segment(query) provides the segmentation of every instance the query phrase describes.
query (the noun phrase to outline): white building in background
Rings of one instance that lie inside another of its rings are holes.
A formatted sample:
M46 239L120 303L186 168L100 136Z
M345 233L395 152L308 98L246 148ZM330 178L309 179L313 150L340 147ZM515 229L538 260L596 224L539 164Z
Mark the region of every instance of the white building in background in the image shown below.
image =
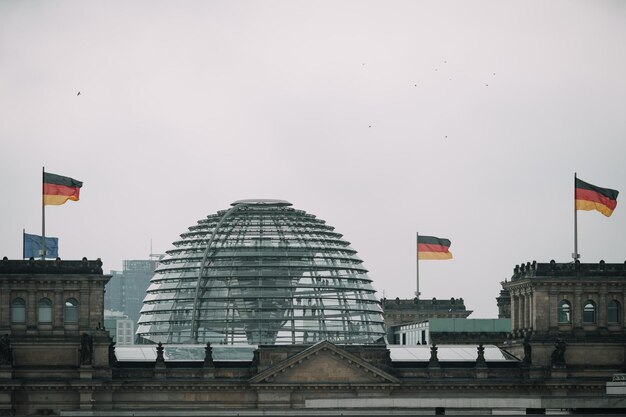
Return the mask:
M128 318L128 316L121 312L110 310L104 310L104 326L111 336L114 342L117 346L134 345L134 321Z

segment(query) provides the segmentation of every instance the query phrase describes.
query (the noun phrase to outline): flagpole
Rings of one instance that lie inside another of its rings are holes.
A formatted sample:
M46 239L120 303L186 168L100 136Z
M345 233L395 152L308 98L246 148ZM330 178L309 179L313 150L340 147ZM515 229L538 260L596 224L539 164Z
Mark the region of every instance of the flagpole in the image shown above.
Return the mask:
M45 190L44 189L44 183L45 167L42 167L42 222L42 255L41 259L45 261L46 255L46 249L45 228L45 213L44 194Z
M22 244L23 250L23 254L22 259L25 259L25 230L23 227L23 246Z
M416 232L416 250L417 248L416 255L416 290L415 294L418 299L420 295L419 286L419 232Z
M578 253L577 232L577 218L576 197L576 177L577 179L576 172L574 174L574 252L572 255L573 259L574 257L574 263L580 256Z

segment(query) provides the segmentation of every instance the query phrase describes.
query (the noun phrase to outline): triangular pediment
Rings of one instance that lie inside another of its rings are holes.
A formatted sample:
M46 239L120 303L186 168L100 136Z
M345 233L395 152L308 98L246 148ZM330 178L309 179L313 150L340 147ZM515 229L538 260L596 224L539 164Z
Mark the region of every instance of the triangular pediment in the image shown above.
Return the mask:
M362 359L342 349L327 341L322 341L275 365L263 371L250 379L250 383L254 385L260 384L265 385L281 384L318 385L333 385L337 384L344 385L398 384L400 380Z

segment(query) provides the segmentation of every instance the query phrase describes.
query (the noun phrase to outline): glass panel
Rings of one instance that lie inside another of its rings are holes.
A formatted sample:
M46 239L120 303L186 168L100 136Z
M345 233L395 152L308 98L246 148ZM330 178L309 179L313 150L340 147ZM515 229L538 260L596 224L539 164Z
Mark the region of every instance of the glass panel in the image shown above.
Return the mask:
M78 322L78 301L72 298L66 300L65 304L64 315L64 321L67 323L74 323Z
M246 208L228 213L224 210L208 216L189 228L161 262L146 293L137 333L148 340L173 343L188 342L194 329L199 343L236 344L313 343L325 339L340 343L372 343L382 338L385 333L381 307L362 262L347 241L322 220L301 210L295 210L287 204L251 203ZM200 280L198 276L207 244L213 238L213 242Z
M564 300L560 302L559 311L559 323L571 323L571 307L569 302L565 300Z
M619 302L615 300L611 300L608 305L608 322L611 323L619 323L620 321L620 317L621 313L620 304Z
M431 354L430 351L430 346L415 346L393 345L387 345L390 351L390 355L393 362L429 362ZM439 346L437 354L440 361L471 362L475 362L477 357L477 345L451 345L447 346ZM489 345L484 345L484 356L487 362L515 362L519 360L502 351L497 346Z
M596 321L595 310L596 312L595 305L592 301L587 301L584 306L583 313L583 322L586 323L595 323Z
M26 320L26 306L25 301L21 298L17 298L12 301L11 307L11 321L14 323L24 323Z
M42 298L38 303L38 323L52 323L52 302L46 298Z

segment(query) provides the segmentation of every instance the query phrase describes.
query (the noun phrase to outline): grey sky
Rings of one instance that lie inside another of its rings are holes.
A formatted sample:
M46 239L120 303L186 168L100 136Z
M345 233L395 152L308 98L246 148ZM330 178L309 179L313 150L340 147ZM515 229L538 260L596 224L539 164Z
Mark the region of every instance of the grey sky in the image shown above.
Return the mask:
M41 168L84 181L80 202L47 208L47 235L60 237L60 256L65 259L102 257L105 270L120 269L123 259L146 258L152 237L155 251L164 252L189 225L241 198L283 198L335 226L361 255L377 290L389 297L411 297L415 288L415 232L452 239L453 260L420 263L422 297L463 297L475 317L495 317L499 282L509 277L515 264L531 260L569 262L573 246L573 173L593 184L626 192L626 3L622 1L316 1L56 2L0 1L0 176L4 192L0 205L0 257L21 258L21 232L41 232ZM610 219L596 212L579 212L579 246L583 262L625 262L626 211L622 200Z

